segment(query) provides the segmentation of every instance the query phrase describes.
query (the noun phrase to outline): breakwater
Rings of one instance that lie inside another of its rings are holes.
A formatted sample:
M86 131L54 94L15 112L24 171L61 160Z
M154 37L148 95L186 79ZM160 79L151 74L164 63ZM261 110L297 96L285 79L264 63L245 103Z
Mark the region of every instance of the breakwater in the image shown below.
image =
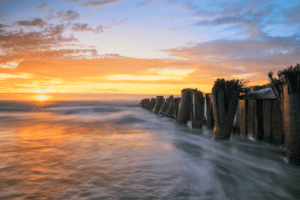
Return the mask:
M286 149L287 159L288 163L295 165L300 165L300 68L299 63L294 67L290 67L278 72L278 79L273 77L273 72L269 72L270 84L259 86L246 87L248 82L235 80L216 79L211 93L204 93L197 89L186 88L182 90L180 98L173 98L173 95L165 99L162 95L156 98L157 105L153 106L150 102L156 102L149 99L143 99L140 103L141 107L148 109L165 116L174 118L176 123L181 124L186 124L190 120L193 128L202 128L203 124L210 128L214 128L212 140L229 139L231 134L236 134L248 139L258 141L263 141L270 144L284 146Z

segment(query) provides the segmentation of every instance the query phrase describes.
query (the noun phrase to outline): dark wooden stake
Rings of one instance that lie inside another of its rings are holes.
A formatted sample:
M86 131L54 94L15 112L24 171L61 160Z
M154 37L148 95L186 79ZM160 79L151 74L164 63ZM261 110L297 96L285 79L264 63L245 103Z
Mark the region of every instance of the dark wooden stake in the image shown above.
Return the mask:
M220 139L229 139L232 130L234 118L236 110L238 104L238 100L239 94L242 88L247 82L236 80L226 81L223 79L217 79L212 89L213 103L213 108L215 123L213 134L213 140Z
M192 89L188 88L190 89L183 89L181 92L181 100L179 108L178 115L176 121L178 123L183 124L187 124L187 123L191 116L192 108L192 93L197 90Z
M174 110L174 114L173 114L177 122L177 120L178 116L177 118L179 111L180 104L181 102L181 98L174 98L173 100Z
M295 67L291 66L284 70L278 72L278 79L273 77L273 72L269 72L269 77L272 84L273 89L280 103L283 117L283 121L285 140L286 151L287 159L288 163L295 165L300 165L300 66L298 63Z
M164 101L164 100L163 96L157 96L156 103L153 111L156 113L160 113L159 112L163 105Z
M192 123L192 127L195 128L202 128L203 123L204 111L204 97L202 92L200 91L194 91L192 95L193 96L193 100L192 117L191 121Z
M206 94L205 93L206 99L206 114L207 126L208 128L212 128L214 127L214 123L213 108L213 103L212 94L210 93Z

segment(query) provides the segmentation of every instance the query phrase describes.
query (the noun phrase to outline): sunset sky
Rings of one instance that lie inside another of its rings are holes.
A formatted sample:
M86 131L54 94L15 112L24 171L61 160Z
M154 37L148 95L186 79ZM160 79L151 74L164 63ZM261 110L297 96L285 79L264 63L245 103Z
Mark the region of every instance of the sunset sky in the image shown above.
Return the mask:
M143 94L170 94L179 95L182 88L197 88L206 93L210 93L213 82L217 77L245 79L250 81L249 85L260 85L268 83L267 72L275 71L300 62L300 0L273 1L263 0L154 0L0 0L0 99L24 99L39 95L43 95L53 99L100 98L110 97L123 98L132 93L134 97Z

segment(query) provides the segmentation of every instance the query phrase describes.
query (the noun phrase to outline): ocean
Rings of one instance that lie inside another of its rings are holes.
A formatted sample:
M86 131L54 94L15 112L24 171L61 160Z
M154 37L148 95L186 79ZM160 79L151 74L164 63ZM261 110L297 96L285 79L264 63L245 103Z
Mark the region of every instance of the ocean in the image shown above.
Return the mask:
M212 130L205 126L201 129L192 129L190 122L186 125L177 125L173 119L160 116L138 106L138 101L109 101L31 102L0 101L0 199L177 199L252 199L300 199L300 168L286 163L285 148L260 142L248 140L234 135L227 141L212 141Z

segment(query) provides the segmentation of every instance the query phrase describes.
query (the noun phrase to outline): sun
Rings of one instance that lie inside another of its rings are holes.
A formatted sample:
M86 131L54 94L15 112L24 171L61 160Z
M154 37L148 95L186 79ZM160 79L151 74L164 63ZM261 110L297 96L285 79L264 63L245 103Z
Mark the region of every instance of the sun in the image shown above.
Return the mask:
M46 100L46 96L37 96L37 98L39 101L43 101Z

